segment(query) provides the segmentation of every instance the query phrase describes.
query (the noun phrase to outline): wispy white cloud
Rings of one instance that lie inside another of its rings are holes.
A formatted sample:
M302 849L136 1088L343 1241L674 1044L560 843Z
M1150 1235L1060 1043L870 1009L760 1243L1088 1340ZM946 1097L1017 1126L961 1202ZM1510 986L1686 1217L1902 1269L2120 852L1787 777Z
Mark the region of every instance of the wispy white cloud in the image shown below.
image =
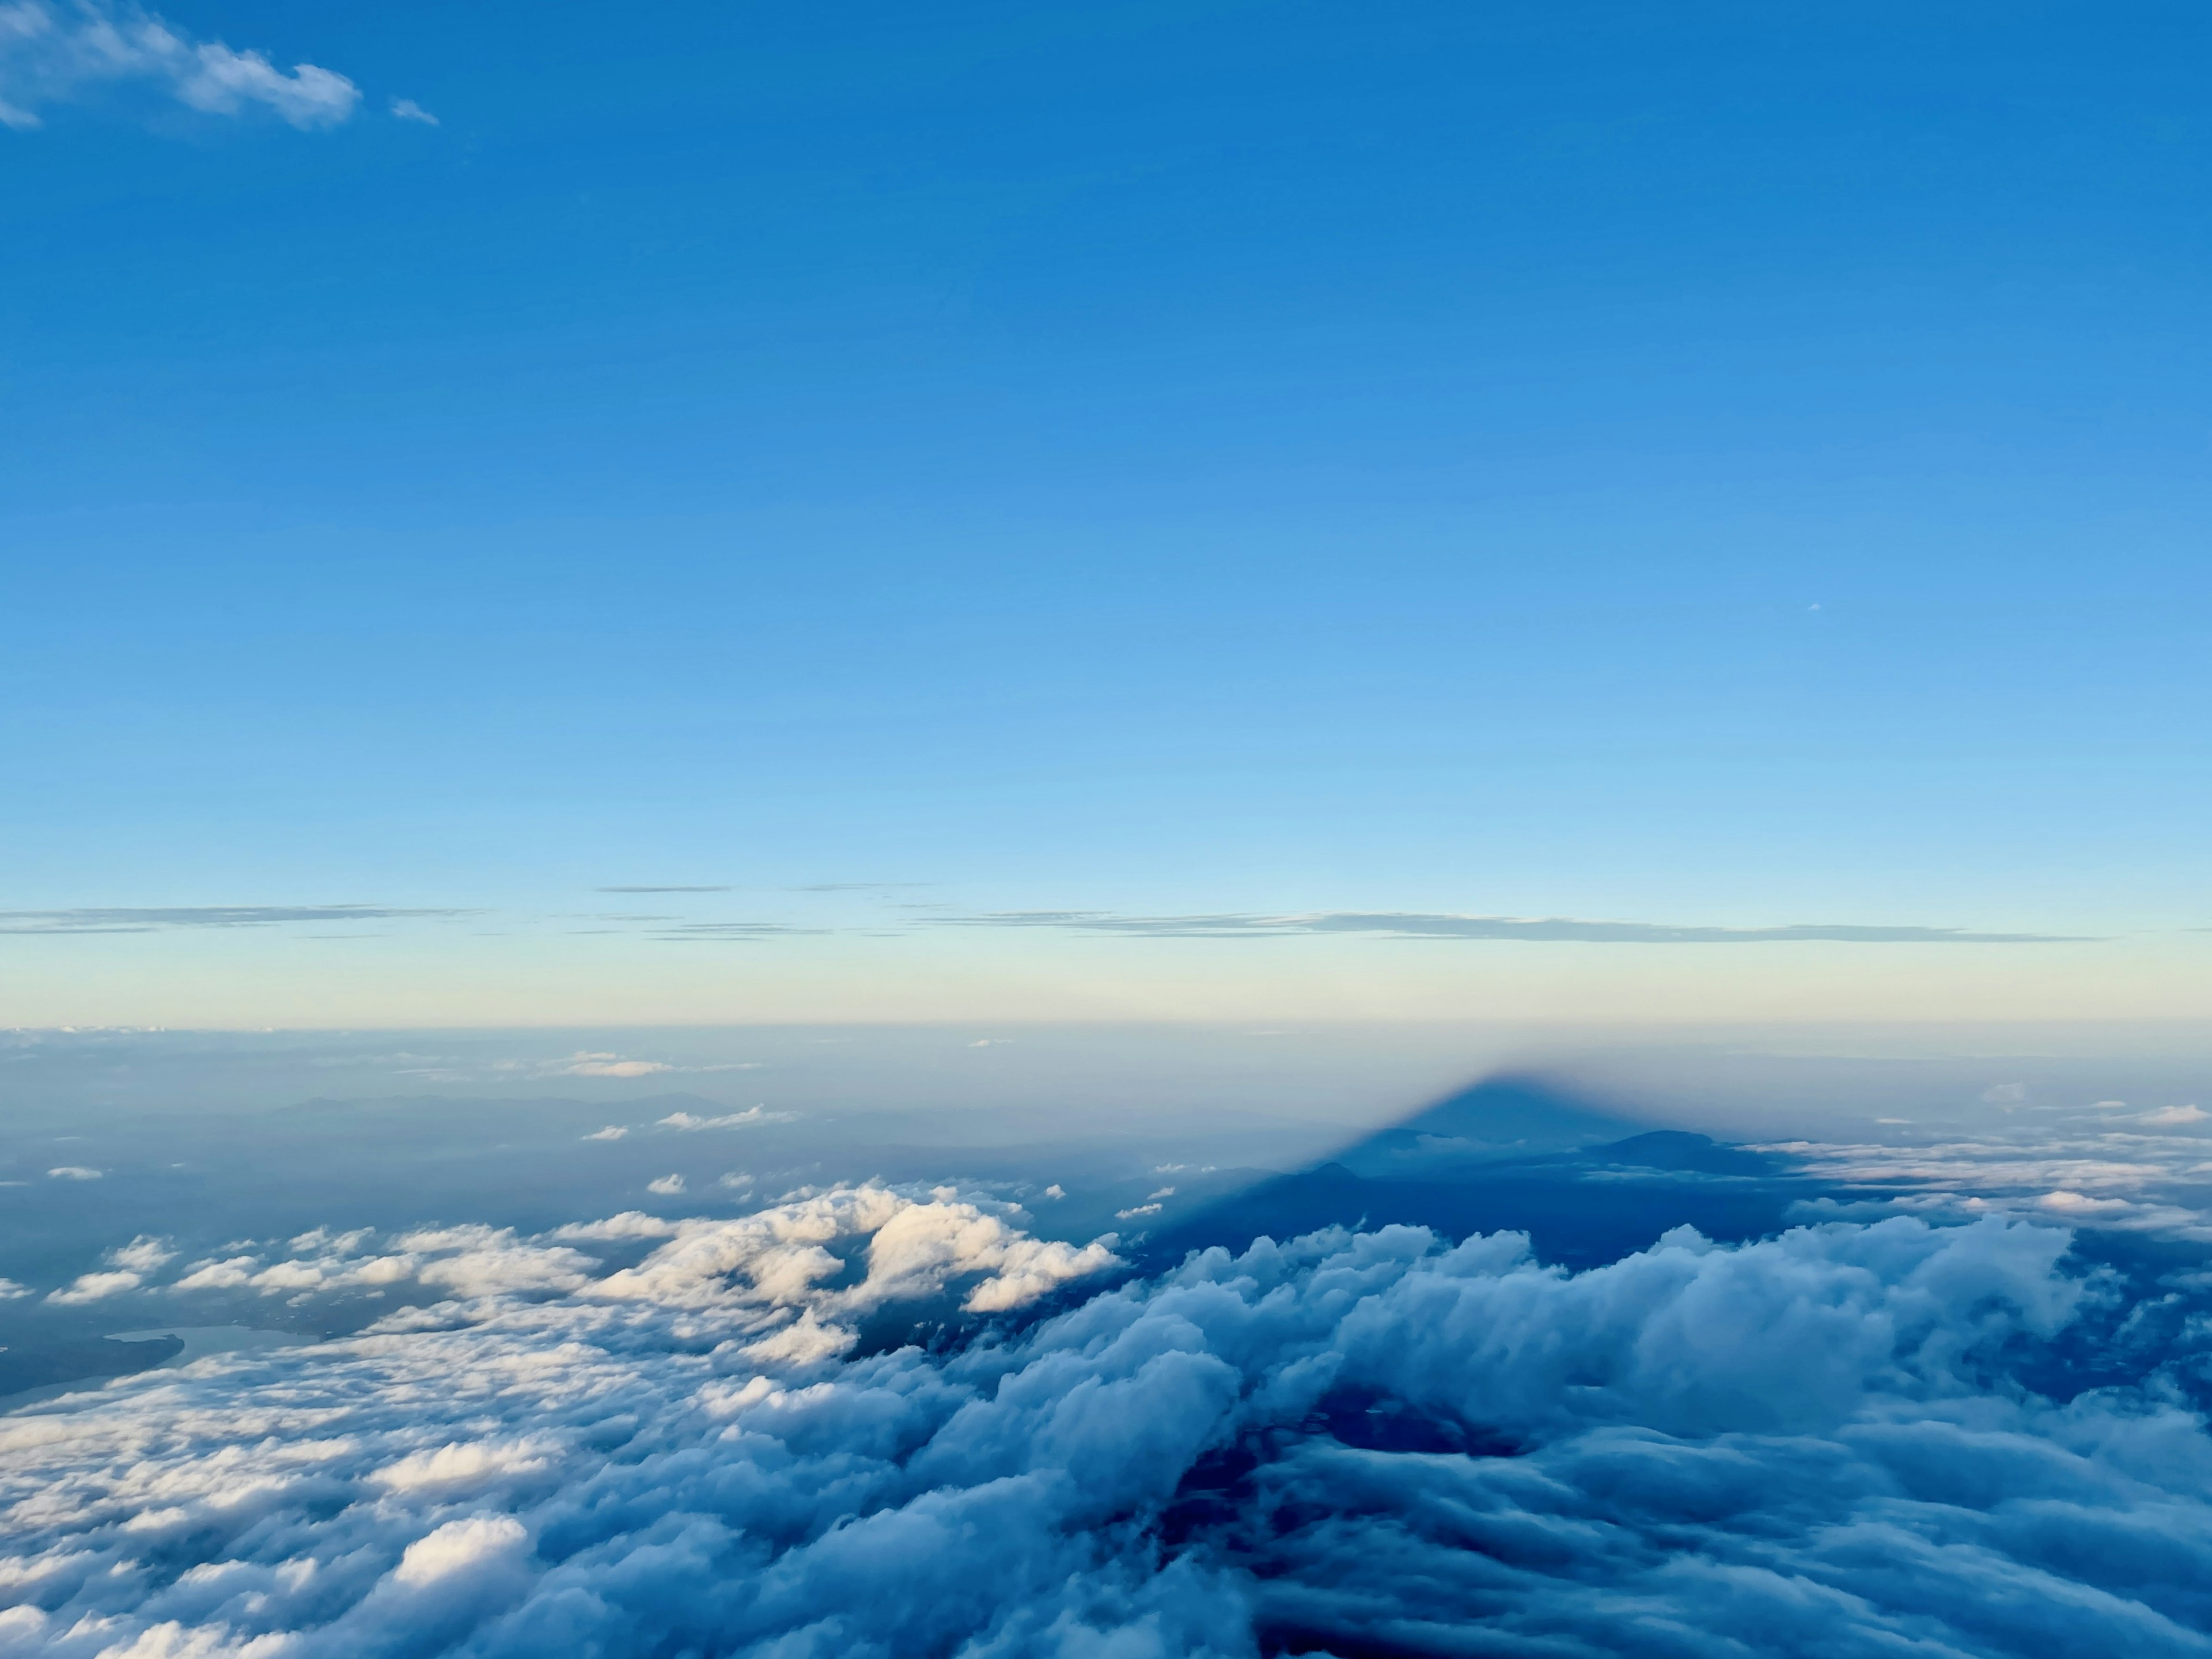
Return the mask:
M670 1072L677 1069L669 1063L647 1060L627 1059L611 1053L579 1053L557 1068L557 1074L579 1077L635 1078Z
M342 74L305 62L281 70L263 52L196 39L149 11L106 0L77 0L65 6L49 0L14 0L0 5L0 124L22 131L43 125L40 109L84 101L104 92L132 88L152 90L201 113L230 118L252 112L266 112L302 130L336 126L350 118L361 100L359 88Z
M578 1051L550 1060L513 1060L498 1061L485 1068L494 1073L518 1074L535 1079L574 1078L632 1079L669 1074L702 1074L761 1069L761 1062L732 1062L692 1065L629 1056L612 1051ZM418 1074L442 1080L459 1080L471 1074L449 1067L426 1069Z
M2069 1223L2212 1244L2212 1211L2202 1203L2203 1177L2212 1170L2202 1128L2212 1115L2194 1106L2177 1106L2115 1118L2100 1109L2120 1103L2099 1102L2093 1118L2073 1114L2068 1133L2055 1137L2044 1129L1996 1131L1976 1139L1935 1140L1916 1145L1783 1142L1760 1149L1788 1156L1805 1173L1848 1187L1887 1191L1884 1205L1920 1212L1970 1216L2008 1212L2062 1215ZM1820 1200L1801 1207L1802 1213L1826 1212L1832 1200ZM2013 1110L2011 1097L2001 1094L1996 1103Z
M2134 1121L2147 1127L2165 1127L2198 1124L2207 1121L2208 1115L2203 1109L2193 1104L2171 1106L2146 1112L2136 1116Z
M685 1132L748 1127L759 1124L794 1121L799 1115L792 1112L770 1112L761 1105L741 1111L720 1116L704 1117L680 1110L659 1120L659 1126Z
M412 99L395 98L390 102L389 112L393 118L434 126L441 125L439 118Z

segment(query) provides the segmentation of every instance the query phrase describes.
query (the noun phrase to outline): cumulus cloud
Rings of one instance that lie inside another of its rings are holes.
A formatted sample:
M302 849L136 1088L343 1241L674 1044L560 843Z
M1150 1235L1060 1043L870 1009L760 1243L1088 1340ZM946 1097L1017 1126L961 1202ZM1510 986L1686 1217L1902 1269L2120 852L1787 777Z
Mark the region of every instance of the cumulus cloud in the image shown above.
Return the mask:
M978 1272L996 1283L1060 1258L978 1206L855 1188L732 1222L687 1221L642 1265L548 1300L489 1297L467 1323L207 1359L0 1418L0 1530L9 1540L0 1650L14 1654L721 1654L1254 1659L1260 1653L1949 1656L2057 1651L2201 1655L2212 1620L2212 1438L2154 1387L2044 1400L2017 1373L2099 1293L2065 1269L2066 1230L2014 1220L1823 1225L1731 1249L1684 1231L1613 1265L1573 1275L1540 1265L1512 1234L1449 1244L1407 1227L1211 1252L1019 1328L988 1321L948 1347L866 1350L852 1319Z
M799 1310L833 1322L865 1316L894 1301L934 1298L957 1281L972 1281L963 1304L971 1311L1002 1312L1024 1305L1067 1283L1120 1266L1110 1234L1084 1247L1031 1237L1006 1218L944 1192L924 1203L878 1185L836 1189L774 1206L732 1221L682 1221L670 1241L635 1267L611 1273L589 1287L591 1297L697 1309ZM844 1283L855 1261L863 1271L858 1283Z
M291 1255L271 1261L250 1253L196 1261L173 1285L182 1292L240 1291L301 1303L318 1297L360 1292L384 1295L410 1285L461 1298L575 1290L582 1286L599 1263L558 1242L521 1239L512 1231L473 1225L418 1230L398 1235L378 1249L372 1229L333 1235L321 1229L290 1241Z
M670 1237L680 1230L680 1223L636 1211L629 1211L605 1219L564 1225L548 1236L554 1240L565 1243L620 1241Z
M67 1286L50 1293L46 1299L49 1303L59 1305L82 1305L137 1290L144 1283L142 1274L128 1271L89 1272L80 1275Z
M106 1252L106 1259L111 1265L143 1273L157 1270L174 1259L176 1253L167 1240L141 1234L128 1244Z
M487 1565L518 1553L527 1542L527 1530L512 1517L501 1516L451 1521L408 1546L392 1577L394 1583L403 1585L423 1585L464 1572L480 1573Z
M969 1312L1005 1312L1026 1305L1067 1284L1121 1266L1111 1234L1085 1246L1033 1238L1016 1225L1012 1206L963 1201L954 1188L938 1188L927 1198L872 1185L833 1189L776 1205L736 1220L671 1219L634 1211L530 1237L478 1224L423 1228L379 1238L370 1229L335 1235L321 1229L290 1241L288 1254L239 1253L193 1261L169 1288L183 1293L240 1292L302 1304L314 1298L366 1295L405 1304L386 1316L393 1329L461 1318L522 1298L649 1304L714 1312L725 1337L766 1340L805 1316L821 1327L820 1342L838 1352L854 1340L850 1323L893 1303L960 1292ZM143 1239L106 1258L140 1263L131 1285L86 1288L79 1301L138 1287L144 1275L164 1263ZM634 1246L658 1243L637 1265L613 1272L575 1246ZM671 1197L686 1189L680 1176L650 1182L650 1190ZM722 1184L742 1190L743 1176Z
M51 1178L80 1181L100 1180L105 1173L99 1169L77 1165L64 1165L49 1169L46 1174Z
M665 1176L655 1179L647 1183L647 1191L665 1196L680 1194L685 1190L686 1183L685 1177L680 1173L672 1173Z
M176 1254L165 1240L141 1234L128 1244L107 1250L102 1259L108 1271L96 1271L78 1276L70 1285L50 1294L46 1300L62 1306L88 1304L142 1288L148 1276L173 1261Z
M627 1127L609 1124L598 1130L586 1134L581 1139L587 1141L616 1141L626 1137L629 1133Z

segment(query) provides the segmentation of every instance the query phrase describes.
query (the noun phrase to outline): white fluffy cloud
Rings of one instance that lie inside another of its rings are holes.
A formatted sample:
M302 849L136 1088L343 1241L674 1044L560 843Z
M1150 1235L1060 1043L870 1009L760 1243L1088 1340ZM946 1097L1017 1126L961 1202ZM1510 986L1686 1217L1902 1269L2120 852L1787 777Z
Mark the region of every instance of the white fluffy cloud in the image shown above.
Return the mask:
M109 1270L81 1274L68 1286L51 1293L46 1300L58 1305L81 1305L140 1289L147 1277L174 1259L175 1253L166 1241L141 1234L130 1243L106 1251L102 1258Z
M50 1293L46 1299L50 1303L59 1305L82 1305L139 1289L144 1282L142 1274L129 1271L90 1272L79 1276L67 1286Z
M283 71L258 51L237 51L219 42L196 40L172 24L136 6L88 0L63 6L50 0L10 0L0 5L0 124L24 131L42 125L40 108L82 100L108 88L147 88L202 113L231 117L258 109L304 130L337 125L352 116L362 94L348 77L308 63Z
M2026 1223L1830 1224L1735 1249L1683 1231L1614 1265L1573 1275L1537 1265L1512 1235L1446 1247L1414 1228L1212 1252L1013 1333L985 1331L946 1352L857 1352L840 1322L950 1285L1049 1285L1081 1259L973 1206L855 1188L727 1223L615 1218L568 1237L663 1241L639 1266L551 1296L489 1291L459 1323L201 1361L0 1419L1 1654L67 1656L663 1655L1250 1659L1266 1653L1945 1656L2079 1652L2203 1655L2212 1621L2212 1439L2154 1389L2048 1402L2014 1375L2101 1291L2063 1271L2064 1230ZM454 1228L411 1237L424 1260L567 1248Z
M720 1336L761 1340L811 1317L813 1344L840 1352L854 1340L849 1323L894 1302L930 1299L958 1289L968 1311L994 1314L1022 1308L1071 1282L1120 1267L1111 1235L1083 1247L1036 1239L1018 1227L1006 1206L988 1210L941 1188L922 1199L872 1183L799 1198L734 1220L667 1219L634 1211L529 1237L481 1225L425 1228L380 1238L371 1229L334 1234L322 1228L291 1239L282 1254L242 1254L192 1262L171 1288L182 1292L244 1291L301 1303L318 1297L412 1290L435 1307L394 1313L392 1329L478 1316L515 1297L572 1297L582 1303L647 1304L711 1316ZM108 1288L64 1291L49 1299L83 1301L133 1288L173 1257L163 1241L142 1237L104 1257L106 1265L135 1272L86 1275L86 1280L129 1279ZM611 1273L576 1246L635 1244L659 1241L637 1266ZM665 1196L683 1191L679 1177L648 1184Z

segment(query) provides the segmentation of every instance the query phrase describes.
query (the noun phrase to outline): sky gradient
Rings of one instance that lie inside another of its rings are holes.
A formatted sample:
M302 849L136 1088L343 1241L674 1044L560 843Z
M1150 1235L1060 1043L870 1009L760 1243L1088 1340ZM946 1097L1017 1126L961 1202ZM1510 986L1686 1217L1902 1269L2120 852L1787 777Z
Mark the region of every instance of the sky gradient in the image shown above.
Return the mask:
M2202 1018L2212 1002L2204 535L2212 508L2204 21L2172 6L1869 6L1814 18L1746 7L1182 5L674 8L196 5L163 18L31 4L0 65L0 1024L312 1025L1091 1018L1733 1019ZM127 71L85 69L87 18L137 33Z

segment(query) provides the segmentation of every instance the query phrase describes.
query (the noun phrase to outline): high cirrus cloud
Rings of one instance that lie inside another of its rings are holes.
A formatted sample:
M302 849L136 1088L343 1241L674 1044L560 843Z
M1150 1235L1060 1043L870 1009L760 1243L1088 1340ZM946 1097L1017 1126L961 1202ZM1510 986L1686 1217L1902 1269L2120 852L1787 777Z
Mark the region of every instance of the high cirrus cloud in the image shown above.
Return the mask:
M1043 929L1097 934L1158 938L1236 939L1332 934L1410 939L1601 944L1702 945L1810 943L1878 944L2032 944L2087 942L2072 936L1981 932L1914 925L1808 924L1747 927L1541 917L1398 912L1329 912L1290 915L1219 913L1171 915L1123 915L1103 911L1010 911L936 918L938 927Z
M227 117L258 111L303 129L334 126L349 119L360 102L360 90L348 76L307 62L283 70L261 52L194 39L182 28L136 6L88 0L58 5L51 0L12 0L0 6L0 124L24 131L42 125L41 107L83 100L107 90L148 88L202 113Z
M2066 1270L2067 1232L2018 1220L1825 1225L1733 1249L1681 1231L1616 1264L1572 1275L1534 1263L1516 1235L1443 1243L1407 1227L1209 1253L1017 1330L987 1327L945 1352L764 1345L752 1333L778 1308L819 1330L968 1271L1006 1278L1033 1240L973 1207L861 1188L722 1224L627 1217L563 1231L574 1243L662 1240L640 1267L557 1295L487 1296L463 1322L201 1362L0 1419L0 1503L9 1542L0 1654L70 1656L661 1655L1255 1659L1260 1654L1942 1656L2084 1652L2202 1656L2212 1644L2212 1438L2154 1389L2043 1400L2014 1371L2099 1292ZM526 1246L474 1236L415 1241L422 1255ZM812 1251L865 1242L842 1276Z

